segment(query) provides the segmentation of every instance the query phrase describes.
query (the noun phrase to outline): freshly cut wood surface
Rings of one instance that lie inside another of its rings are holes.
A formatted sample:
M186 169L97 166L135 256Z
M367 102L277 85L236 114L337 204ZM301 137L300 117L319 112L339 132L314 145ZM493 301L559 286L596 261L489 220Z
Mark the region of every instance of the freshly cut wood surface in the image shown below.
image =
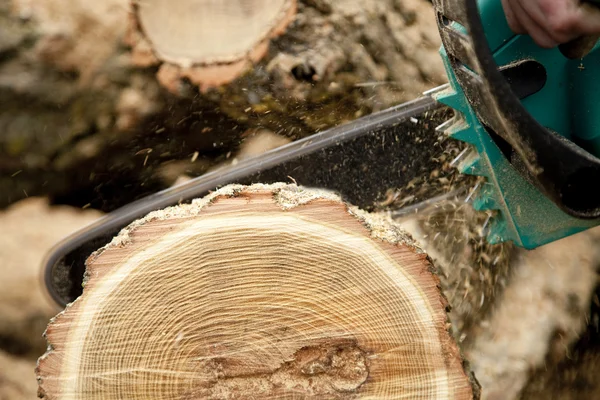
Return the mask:
M230 63L244 58L260 43L267 39L278 26L289 23L288 14L293 13L295 1L282 0L182 0L175 2L168 0L146 0L135 2L141 26L160 58L174 63L193 64Z
M267 52L270 39L280 35L293 20L296 10L296 0L179 0L175 2L171 0L145 0L133 1L136 19L130 40L134 47L134 61L141 65L165 62L157 77L169 88L169 82L185 76L204 89L218 86L231 81L247 70L254 62L258 62Z
M90 257L84 294L52 322L46 331L51 350L39 360L38 373L41 395L48 399L148 399L342 398L473 399L476 385L465 372L459 352L447 330L446 305L426 255L412 244L411 238L385 220L347 206L332 194L285 185L230 186L191 204L162 210L132 224L108 245Z

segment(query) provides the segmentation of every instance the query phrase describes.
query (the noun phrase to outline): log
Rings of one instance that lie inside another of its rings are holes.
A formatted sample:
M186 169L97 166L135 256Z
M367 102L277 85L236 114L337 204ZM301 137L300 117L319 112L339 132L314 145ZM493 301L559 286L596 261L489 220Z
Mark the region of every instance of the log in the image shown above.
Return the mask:
M594 383L600 352L597 344L598 318L598 277L600 229L596 228L565 238L531 251L518 248L509 243L490 245L484 240L485 227L489 222L489 214L475 212L463 199L452 199L434 205L398 222L417 240L433 261L439 274L442 289L452 307L449 316L457 342L482 388L482 395L489 400L596 399L599 386Z
M590 310L587 310L586 319L588 326L573 346L565 347L563 336L564 332L557 332L554 339L555 345L551 352L546 359L543 367L537 368L533 373L531 378L519 397L520 400L537 399L583 400L592 400L600 398L600 382L597 375L600 370L600 338L599 334L600 326L600 279L596 279L597 284L593 297Z
M478 397L478 384L466 370L458 348L448 332L446 304L428 258L405 233L387 219L365 213L347 205L332 193L281 185L228 186L194 203L154 212L131 225L87 260L87 279L82 296L52 321L47 330L50 351L38 361L39 396L48 399L241 398L382 398L469 399Z
M252 0L248 1L230 0L216 2L208 0L184 0L174 3L168 0L150 0L134 2L134 13L129 41L133 48L133 62L141 67L162 63L157 76L162 84L176 94L179 90L180 80L185 78L205 92L210 88L216 88L235 79L264 57L268 50L270 39L280 35L294 19L296 12L296 0Z
M175 165L180 173L196 176L234 155L248 130L265 129L293 140L413 98L446 80L439 53L439 39L431 5L425 0L271 0L266 8L263 0L184 1L150 0L144 1L116 0L0 0L0 185L0 209L27 196L50 196L55 202L110 211L133 200L172 185L177 174L161 174ZM217 31L194 21L229 22ZM231 54L215 54L207 45L217 43ZM247 13L239 14L240 6L245 4Z

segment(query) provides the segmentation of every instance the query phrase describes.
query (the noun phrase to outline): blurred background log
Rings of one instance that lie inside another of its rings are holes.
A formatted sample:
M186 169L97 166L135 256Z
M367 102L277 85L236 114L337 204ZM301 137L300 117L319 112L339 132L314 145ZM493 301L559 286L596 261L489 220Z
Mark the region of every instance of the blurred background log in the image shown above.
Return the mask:
M250 56L239 56L239 48L225 46L235 53L231 58L219 53L211 58L206 43L223 43L208 30L181 29L185 39L198 34L194 42L182 40L179 50L193 54L177 63L163 62L160 57L172 60L176 57L152 46L151 38L159 47L172 42L153 12L130 0L0 0L0 208L29 195L49 195L54 202L109 210L173 184L175 175L200 175L216 164L230 162L249 133L261 128L285 138L296 139L417 96L423 91L446 81L438 52L439 40L431 7L425 0L324 0L278 1L272 4L279 12L262 16L260 0L246 2L246 14L233 12L240 7L207 7L207 18L218 21L236 20L236 27L244 27L243 19L265 25L263 30L240 32L226 31L228 37L257 36L250 44L261 48ZM241 60L243 65L225 80L202 83L199 73L186 72L182 64L210 70L209 77ZM179 1L163 22L194 21L189 15L195 4L211 5L216 2ZM168 2L155 0L142 3L162 10Z

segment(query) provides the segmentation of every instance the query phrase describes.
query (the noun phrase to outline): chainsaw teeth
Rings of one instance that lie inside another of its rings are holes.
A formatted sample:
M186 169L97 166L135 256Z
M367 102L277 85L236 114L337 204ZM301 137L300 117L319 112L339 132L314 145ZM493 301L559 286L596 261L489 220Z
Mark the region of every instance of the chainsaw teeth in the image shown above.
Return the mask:
M483 167L481 158L476 150L472 150L470 154L466 156L464 160L459 164L458 168L461 173L471 175L482 175L484 171L484 167Z
M504 209L503 202L493 180L493 175L485 155L480 154L480 140L475 127L470 124L467 118L473 115L462 91L450 88L436 95L436 100L454 109L455 116L437 128L454 139L467 143L471 146L468 154L464 156L457 166L458 171L465 174L485 177L469 196L469 200L475 210L490 213L490 218L485 230L489 244L496 244L508 240L515 240L514 235L510 234L505 217L503 213Z
M453 119L446 121L443 125L438 126L437 130L445 133L454 139L459 140L467 143L472 136L470 129L470 127L463 117L457 115Z
M495 191L493 185L486 181L482 183L478 193L474 196L472 204L474 209L478 211L495 210L499 210L501 207L501 203L499 203L495 195Z
M487 237L488 243L493 244L497 244L503 242L509 234L506 223L505 219L497 215L490 219Z
M563 81L571 76L579 60L566 61L559 51L542 51L504 28L495 31L495 12L502 9L489 6L470 9L466 14L479 12L485 32L477 31L483 41L487 41L496 65L483 58L474 48L475 41L471 40L471 14L464 24L443 18L448 0L435 0L438 10L438 24L443 42L440 52L448 80L448 86L428 92L439 102L455 110L455 117L438 128L449 137L467 143L473 153L460 152L450 164L464 174L481 176L476 187L470 191L466 200L474 209L486 212L490 217L482 234L487 234L489 243L512 241L518 246L531 249L600 224L600 219L582 219L565 212L532 181L525 170L503 151L503 144L486 125L494 128L501 139L507 133L500 120L522 117L522 112L505 114L495 103L513 102L504 95L505 87L498 86L484 71L515 64L521 60L531 58L551 73L538 91L521 104L533 118L539 120L542 125L560 130L581 128L586 123L569 124L568 115L548 115L546 106L560 100L559 95L565 95ZM589 88L589 84L583 76L574 85ZM596 103L587 101L586 106L591 115ZM560 154L556 154L556 163L560 162ZM587 109L576 109L580 114ZM491 3L483 0L475 3ZM588 77L596 76L590 71Z
M462 92L458 92L451 86L446 89L446 90L436 93L435 97L437 101L448 106L449 107L462 113L468 112L469 106Z

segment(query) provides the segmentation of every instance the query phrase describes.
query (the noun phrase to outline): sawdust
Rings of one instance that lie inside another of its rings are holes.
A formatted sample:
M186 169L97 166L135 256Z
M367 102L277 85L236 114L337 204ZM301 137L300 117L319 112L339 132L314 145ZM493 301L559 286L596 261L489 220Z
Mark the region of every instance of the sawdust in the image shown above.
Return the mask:
M285 33L272 42L264 59L241 78L204 96L184 79L176 96L162 90L151 67L133 67L131 61L132 49L124 45L130 0L110 0L99 2L80 0L9 0L0 3L0 81L3 89L0 100L5 106L0 113L0 175L21 172L18 180L0 179L0 207L29 195L50 196L58 202L81 206L87 204L110 211L141 196L170 186L174 180L162 179L159 169L167 164L189 160L194 152L199 152L198 162L183 167L191 175L198 175L236 153L241 133L249 129L266 128L279 135L296 139L419 96L422 92L446 81L438 49L440 44L431 4L424 0L342 0L298 1L298 17ZM153 154L132 159L131 154L146 148L153 148ZM124 186L132 189L117 193Z
M510 276L511 266L515 250L514 246L510 243L491 245L486 240L483 227L489 222L489 214L475 211L469 203L464 201L466 194L436 204L418 215L417 219L409 217L409 222L417 226L406 227L412 232L416 230L421 242L427 243L426 250L437 262L441 280L445 291L453 307L451 314L455 332L460 332L457 339L466 345L473 339L471 333L481 319L487 315L506 285Z
M513 275L502 296L489 318L481 321L476 339L467 353L479 380L485 388L488 400L504 400L516 398L527 382L533 369L542 368L549 352L553 350L551 346L558 346L566 351L585 329L587 312L596 283L596 269L600 256L596 240L591 232L586 232L553 243L532 251L519 250L513 267Z
M418 226L415 234L431 256L449 272L442 279L450 278L456 291L446 291L453 305L454 323L459 318L472 324L472 333L462 339L484 388L484 397L507 399L515 398L534 368L543 368L546 356L553 346L563 349L562 355L581 331L588 298L595 279L590 272L595 260L596 245L586 233L530 253L516 251L512 277L507 270L514 251L509 250L495 263L497 252L487 261L481 259L500 248L491 249L476 243L462 247L464 257L461 262L449 261L432 247L434 233L426 238ZM302 47L296 52L280 53L270 61L267 71L280 86L289 85L284 92L294 99L335 98L340 92L349 90L347 84L360 87L362 100L373 110L416 96L421 90L444 81L444 75L437 51L439 40L430 7L425 0L408 0L362 4L356 1L305 0L306 7L316 9L325 17L309 9L299 24L297 35L316 26L311 21L325 21L321 36L341 45L335 49L325 40ZM97 213L51 208L41 199L29 199L0 215L0 345L11 352L29 357L46 346L40 335L54 309L43 293L39 279L39 265L44 254L55 240L97 217ZM122 32L127 0L115 0L94 4L80 0L52 1L12 0L17 12L25 18L36 19L48 37L35 48L40 57L60 70L80 72L82 82L93 76L112 53ZM33 362L0 353L0 398L32 398L35 393ZM147 91L122 95L119 124L127 128L151 110L145 102ZM339 39L340 32L327 29L330 15L344 27L350 26L357 40L350 45ZM360 6L369 7L369 13L388 20L361 33L365 23ZM358 81L345 82L344 64L359 65ZM227 107L228 96L222 103L223 109L238 118L247 104ZM330 122L311 116L304 122L311 127L323 127ZM317 72L318 82L300 82L304 70ZM280 124L281 116L275 107L273 122L260 113L273 129ZM79 18L90 23L84 37ZM321 81L329 88L320 95L317 90ZM252 110L269 109L262 100ZM401 13L393 14L386 11L388 3ZM341 118L324 107L320 107L335 120ZM392 44L402 51L391 54L387 50ZM252 99L252 92L239 97ZM446 227L442 234L455 233ZM416 182L415 187L421 189L423 182Z
M148 215L133 222L125 228L105 246L94 253L93 257L99 256L105 249L116 246L120 247L130 242L130 232L151 221L178 218L186 218L197 215L206 207L219 197L234 197L246 192L273 191L276 202L285 211L309 203L318 199L324 199L336 202L343 202L337 193L325 189L300 187L294 184L280 183L274 184L256 184L249 186L235 184L229 185L217 190L202 198L196 199L188 204L181 204L149 213ZM404 243L419 252L423 251L407 232L398 225L386 214L369 213L348 204L348 212L356 217L369 228L372 236L393 243Z
M598 228L555 242L532 251L516 248L509 244L489 245L483 240L481 229L486 219L485 214L478 215L465 202L447 202L414 217L403 220L401 225L411 233L434 261L439 272L443 289L452 307L450 317L456 337L482 388L482 398L490 400L516 400L536 369L544 370L548 357L559 358L554 363L569 356L569 351L588 324L588 310L592 294L598 282L596 269L600 261L600 250L597 245L600 232Z

